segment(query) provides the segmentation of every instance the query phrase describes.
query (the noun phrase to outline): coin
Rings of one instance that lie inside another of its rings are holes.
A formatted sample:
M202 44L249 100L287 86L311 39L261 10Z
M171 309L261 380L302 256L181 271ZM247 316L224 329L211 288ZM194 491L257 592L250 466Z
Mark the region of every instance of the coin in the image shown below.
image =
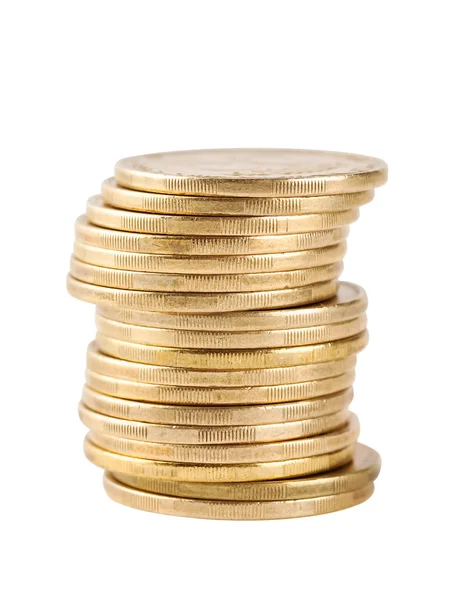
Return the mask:
M88 199L86 212L88 221L98 226L118 230L159 235L220 236L253 236L294 234L333 229L354 223L359 218L359 208L353 208L349 210L335 212L285 216L242 217L190 216L144 213L124 210L104 204L102 197L98 195Z
M226 465L216 464L203 464L179 463L163 461L155 461L126 456L107 451L94 444L89 433L86 437L84 443L84 449L86 456L90 462L106 470L142 477L162 478L183 481L217 482L256 481L296 477L325 471L330 469L348 464L352 458L353 448L343 449L339 452L283 461L260 463L230 464Z
M130 399L149 401L159 403L185 405L225 405L264 404L294 401L322 396L346 389L352 385L356 376L353 370L349 371L338 376L312 381L283 385L248 387L195 387L158 385L120 379L86 370L86 381L88 386L96 390L109 395Z
M151 384L160 384L168 386L211 387L238 387L243 388L259 386L275 386L329 378L346 373L354 368L356 364L356 356L352 355L340 360L306 364L287 367L263 369L229 370L200 370L142 364L115 358L102 353L97 347L94 341L87 348L87 368L91 371L116 378Z
M324 265L340 261L345 255L347 247L346 241L322 248L318 248L296 252L272 254L223 256L204 256L190 255L186 256L162 255L119 251L96 247L75 241L73 254L80 260L90 264L124 270L163 273L222 274L249 273L265 273L279 271L291 271Z
M117 473L112 474L119 482L134 488L162 495L213 500L266 502L281 500L292 500L344 493L361 488L375 481L380 472L381 462L379 454L371 448L357 442L354 447L353 461L347 465L327 473L293 479L263 482L231 483L204 483L145 478Z
M118 184L128 188L147 191L200 196L257 196L276 197L313 196L364 191L384 184L387 179L387 165L380 159L361 155L313 150L279 149L242 149L197 150L161 153L130 157L120 160L115 167L115 177Z
M353 336L366 329L367 322L365 314L352 320L313 327L266 331L224 332L214 332L187 330L161 329L132 325L108 319L97 313L96 320L98 331L103 334L116 339L149 345L185 348L214 349L248 349L297 346L321 343Z
M359 286L346 282L338 282L337 289L337 295L317 305L271 310L241 312L218 314L186 314L130 310L114 306L97 306L97 312L102 316L113 320L140 326L182 330L214 331L218 334L222 331L269 331L273 330L312 327L351 320L365 313L367 306L367 297L365 291Z
M224 520L265 520L295 518L319 515L346 509L366 501L374 493L374 484L371 483L362 488L334 495L302 499L259 502L236 502L191 499L160 495L135 489L120 483L110 472L104 474L104 486L107 494L112 500L129 507L145 511L176 516Z
M197 293L212 292L240 292L271 291L283 289L292 289L337 278L341 274L343 267L342 262L294 271L290 271L254 274L239 274L217 275L149 273L106 268L85 263L72 256L70 266L70 273L74 278L91 284L119 289L144 291L181 292Z
M106 203L116 207L144 212L171 214L202 215L216 215L273 216L310 214L348 210L361 206L371 201L375 195L373 190L347 194L341 194L312 197L259 197L219 197L185 196L173 194L162 194L142 192L129 189L117 185L114 177L102 182L102 196Z
M182 450L182 455L179 459L165 458L176 462L223 462L229 463L244 462L261 462L258 457L246 461L243 456L256 456L256 450L246 450L239 447L243 444L257 444L261 442L274 442L299 438L309 438L309 442L302 445L280 446L278 452L286 451L290 455L267 458L267 452L275 452L275 447L268 451L265 446L262 462L294 458L291 448L296 447L307 456L326 453L348 445L353 435L358 435L358 422L347 410L306 420L281 423L243 426L213 427L184 426L148 423L121 419L95 412L80 402L79 413L81 421L94 433L132 440L162 444L176 444L183 447L179 449L154 449L145 445L141 452L174 452L175 456ZM231 452L232 460L223 459L208 461L210 449L200 451L200 455L206 457L196 461L197 450L184 450L183 445L222 445L213 455L226 456ZM91 439L95 444L118 453L145 458L155 458L159 460L163 457L145 456L113 449L111 441L111 448L100 443L99 437ZM349 425L333 434L322 436L320 434L333 431L347 423L349 419ZM228 445L238 446L238 453L226 449Z
M124 290L94 285L77 280L69 274L67 280L67 290L75 298L96 304L101 304L121 308L158 311L189 313L202 313L227 312L296 306L312 303L328 299L336 293L336 280L312 284L308 286L288 289L268 291L225 293L197 293L151 292Z
M110 416L135 421L176 425L199 425L210 426L253 425L304 420L334 413L347 408L351 402L353 397L352 387L333 394L321 397L278 404L237 406L194 406L155 404L147 402L140 402L106 395L84 386L82 394L82 403L92 410Z
M86 216L81 216L76 220L75 229L77 240L86 244L109 249L164 255L213 256L251 255L290 252L298 252L315 248L325 247L345 240L349 232L349 226L328 230L297 234L250 236L187 236L155 235L144 233L134 233L98 227L88 223Z
M97 332L96 341L99 349L106 354L119 358L140 363L196 369L211 369L215 370L272 368L338 360L360 352L367 344L368 336L366 330L361 333L352 337L321 344L280 348L265 348L250 350L205 350L163 347L137 344L114 339Z

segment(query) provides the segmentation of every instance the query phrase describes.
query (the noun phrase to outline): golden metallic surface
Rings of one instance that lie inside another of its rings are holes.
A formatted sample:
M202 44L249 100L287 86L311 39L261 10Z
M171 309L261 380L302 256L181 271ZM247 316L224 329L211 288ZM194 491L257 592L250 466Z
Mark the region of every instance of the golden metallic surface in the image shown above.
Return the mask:
M115 166L115 177L118 184L128 188L147 191L200 196L288 197L303 196L314 196L365 191L384 184L387 179L387 166L381 159L353 154L312 150L282 149L240 149L193 150L152 154L121 159Z
M263 462L308 456L330 452L350 444L353 437L358 437L358 421L347 409L333 414L304 420L282 423L240 426L217 427L201 426L183 426L130 421L96 413L80 402L79 415L82 423L99 437L92 437L92 441L99 446L117 453L146 458L170 460L177 462L260 462L255 449L240 446L256 445L261 442L274 442L308 438L304 443L287 445L270 448L264 446ZM100 443L99 435L112 436L119 439L175 445L181 448L155 448L149 445L137 446L134 454L134 445L127 447L125 440L116 444L123 444L123 452L120 445L113 446L114 442L107 446ZM216 450L188 449L186 445L212 445L221 446ZM345 425L349 420L349 426L332 434L327 434ZM150 455L144 456L148 452L162 453L159 457ZM176 456L182 450L180 458L169 458L171 452ZM292 456L293 452L306 452L298 456ZM275 456L274 452L285 452L285 455ZM229 445L235 445L236 449L227 450ZM202 457L196 461L196 456ZM233 459L227 460L228 455Z
M86 370L86 383L91 388L108 395L130 399L168 404L193 405L234 405L271 404L312 398L334 393L348 388L353 384L355 377L354 369L338 376L312 381L282 385L246 387L193 387L149 384L140 382L120 379L95 372Z
M279 272L253 274L213 274L209 275L189 274L151 273L106 268L85 263L72 256L70 266L70 273L74 278L91 284L119 289L146 291L197 293L202 292L241 292L270 291L307 286L311 284L335 279L341 275L343 267L342 262L299 270Z
M357 356L353 355L340 360L269 369L224 370L202 370L150 365L117 359L100 352L94 341L87 348L87 366L88 370L101 374L137 382L170 386L207 387L240 387L275 386L324 379L341 375L355 368Z
M133 488L162 495L213 500L265 502L281 500L291 500L346 493L363 487L375 481L379 474L381 465L380 455L372 449L357 442L354 447L353 460L348 465L326 473L294 479L258 482L226 483L207 483L176 481L161 479L142 478L118 473L112 474L118 481Z
M118 208L162 214L204 215L217 216L280 216L310 214L342 211L359 207L371 201L374 196L374 190L370 190L354 193L308 197L222 197L186 196L171 194L159 194L133 190L117 185L114 177L102 182L102 197L106 203Z
M333 394L321 397L278 404L233 406L201 406L170 405L130 400L106 395L84 386L82 394L82 403L93 411L114 417L134 421L175 425L220 426L269 424L310 419L334 413L346 409L351 403L353 396L353 391L352 387Z
M111 207L103 202L102 197L98 195L88 199L86 212L88 221L98 226L111 229L159 235L220 236L263 236L305 233L309 232L334 229L354 223L359 218L359 208L354 208L349 210L336 212L286 216L237 217L228 217L155 214L129 211Z
M292 271L330 264L342 260L346 253L347 245L346 240L326 247L303 251L273 254L222 256L205 256L189 255L185 256L171 255L162 255L119 251L102 248L75 241L73 254L81 261L99 266L130 271L138 271L159 273L206 274L226 275L241 273L265 273L283 271Z
M322 343L354 336L366 329L367 321L365 314L348 321L313 327L266 331L218 332L187 330L161 329L132 325L107 319L97 313L96 324L99 332L110 337L120 340L149 345L185 348L214 349L248 349L297 346Z
M313 305L294 308L284 308L276 310L264 310L217 314L199 314L155 312L140 310L131 310L114 306L99 306L96 311L101 316L113 320L140 326L170 329L208 331L219 333L223 331L270 331L274 330L313 327L346 321L356 318L365 313L367 306L367 297L365 291L359 286L346 282L338 282L336 295L329 299Z
M102 468L114 472L141 477L160 478L181 481L218 482L255 481L297 477L321 472L348 464L352 458L352 451L343 449L339 453L325 454L291 460L260 463L228 464L197 464L156 461L125 456L104 450L91 441L91 433L86 436L84 443L84 451L89 461Z
M340 340L313 345L273 348L264 348L249 350L217 350L176 348L136 344L119 340L97 333L96 340L99 349L104 353L114 357L140 363L194 369L228 370L233 369L263 369L339 360L358 353L366 347L368 339L368 334L366 330L357 335Z
M213 256L220 255L224 256L265 254L303 251L311 249L324 247L335 244L346 239L349 232L348 226L327 230L296 234L249 236L198 236L156 235L145 233L134 233L98 227L89 223L86 216L80 216L77 220L75 226L76 239L83 243L109 249L162 255Z
M371 483L362 488L334 495L302 499L259 502L234 502L210 500L201 500L160 495L135 489L120 483L110 472L104 474L104 485L107 495L113 500L128 507L150 512L175 516L206 519L229 520L271 520L306 517L329 513L350 508L366 501L374 493L374 484Z
M223 293L194 293L152 292L125 290L94 285L77 280L69 274L67 278L67 290L73 297L87 302L124 309L147 310L161 312L202 313L227 312L298 306L317 302L328 299L335 294L337 282L333 280L296 288L270 291Z

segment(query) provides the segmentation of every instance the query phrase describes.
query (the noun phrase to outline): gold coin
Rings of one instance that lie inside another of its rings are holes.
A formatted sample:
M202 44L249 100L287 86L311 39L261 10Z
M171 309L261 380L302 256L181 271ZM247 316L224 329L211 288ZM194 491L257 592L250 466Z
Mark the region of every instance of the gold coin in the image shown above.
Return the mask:
M103 334L116 339L149 345L185 348L214 349L248 349L297 346L314 344L327 342L353 336L366 329L367 321L365 314L349 321L320 326L295 329L264 331L227 332L214 332L187 330L161 329L132 325L107 319L97 313L96 319L97 329Z
M109 319L140 326L182 330L214 331L218 334L222 331L250 331L255 330L268 332L273 330L312 327L347 321L356 318L365 313L367 306L367 297L365 292L361 287L351 283L343 282L338 282L337 292L335 296L316 305L285 309L241 312L218 314L185 314L130 310L119 307L98 306L97 310L98 314Z
M331 414L347 408L351 402L353 397L352 387L331 395L305 400L275 404L252 406L194 406L155 404L147 402L141 402L114 397L103 394L84 386L82 394L82 403L92 410L110 416L135 421L176 425L222 426L243 425L255 425L304 420Z
M124 290L94 285L77 280L69 274L67 280L67 290L74 297L87 302L122 308L143 310L190 313L202 313L227 312L296 306L313 303L330 298L336 291L336 280L316 283L303 287L288 289L268 291L225 293L197 293L151 292Z
M361 192L384 184L387 179L387 165L380 159L361 155L313 150L281 149L243 149L195 150L152 154L121 159L115 166L115 177L118 184L128 188L147 191L200 196L292 197L297 196L317 196L331 194Z
M98 413L79 403L79 415L82 423L92 431L92 440L96 445L117 453L142 458L180 462L217 462L226 463L249 462L267 462L309 456L331 452L351 444L354 437L358 437L359 430L358 421L354 415L345 410L332 414L305 420L282 423L242 426L215 427L184 426L148 423L121 419ZM307 438L304 443L270 447L264 446L262 455L257 449L259 442L273 442L293 440ZM126 439L148 443L144 446L130 446L127 451ZM100 442L100 435L108 436L125 442L105 441L108 446ZM159 445L176 445L180 448L160 448L147 445L152 442ZM200 449L200 445L210 446L204 450ZM216 450L210 449L213 445L218 446ZM293 455L294 452L306 454ZM171 458L172 452L175 457L180 458Z
M361 488L375 481L379 474L381 465L380 455L372 449L356 442L354 449L353 461L348 465L329 472L310 477L264 482L228 483L204 483L145 478L116 473L112 474L118 481L133 488L162 495L213 500L265 502L281 500L291 500L345 493Z
M229 370L234 369L262 369L322 362L343 359L364 349L367 343L368 335L366 330L355 336L341 340L319 344L281 348L265 348L250 350L205 350L162 347L137 344L114 339L97 332L96 341L99 349L106 354L118 358L140 363L195 369Z
M312 197L272 197L253 198L249 197L218 197L186 196L171 194L161 194L142 192L129 189L117 185L113 177L103 182L102 189L102 197L109 204L115 207L153 213L222 216L234 215L249 216L275 216L312 214L347 210L361 206L371 201L375 195L373 190L347 194L341 194Z
M76 239L83 243L104 248L125 251L163 255L182 255L217 256L248 255L290 252L297 252L329 246L346 239L349 232L349 226L339 227L335 229L296 234L251 236L188 236L154 235L146 233L134 233L98 227L89 223L84 215L77 219L75 226Z
M353 450L351 445L351 451L344 449L337 453L320 455L291 460L260 463L230 464L228 465L179 463L163 461L155 461L126 456L107 451L94 444L89 433L86 437L84 443L84 451L89 461L102 468L111 471L135 476L167 479L183 481L215 482L256 481L296 477L321 472L347 464L352 460Z
M113 500L125 506L149 512L185 517L224 520L269 520L295 518L319 515L346 509L357 505L369 499L374 491L374 484L371 483L362 488L334 495L301 499L258 502L236 502L191 499L160 495L135 489L120 483L111 473L106 472L104 476L104 485L107 495Z
M264 404L294 401L322 396L346 389L352 385L356 376L353 370L349 371L338 376L312 381L283 385L248 387L195 387L158 385L120 379L102 374L86 370L86 381L88 386L105 394L130 399L149 401L158 403L184 405L225 405Z
M294 234L333 229L354 223L359 218L359 208L354 208L349 210L336 212L286 216L240 217L193 216L170 215L142 213L114 208L104 204L100 195L90 197L87 203L87 217L90 222L98 226L111 229L159 235L220 236L254 236Z
M356 362L356 356L352 355L344 359L319 363L311 363L298 366L267 369L224 370L200 370L141 364L114 358L99 351L94 341L87 348L87 368L91 371L116 378L151 384L159 384L169 386L209 387L238 387L242 388L260 386L276 386L293 383L298 383L328 378L341 375L355 368Z
M345 241L330 246L297 252L255 255L217 256L203 256L191 255L183 256L148 254L142 253L117 251L89 245L75 241L73 254L83 262L99 266L125 270L161 273L222 274L226 275L240 273L264 273L280 271L291 271L310 268L337 262L343 259L346 253L347 245Z
M252 274L206 275L188 274L149 273L106 268L85 263L72 256L70 266L70 273L74 278L91 284L119 289L146 291L202 293L207 292L240 292L271 291L304 286L337 278L341 274L343 267L342 262L312 268L292 271Z

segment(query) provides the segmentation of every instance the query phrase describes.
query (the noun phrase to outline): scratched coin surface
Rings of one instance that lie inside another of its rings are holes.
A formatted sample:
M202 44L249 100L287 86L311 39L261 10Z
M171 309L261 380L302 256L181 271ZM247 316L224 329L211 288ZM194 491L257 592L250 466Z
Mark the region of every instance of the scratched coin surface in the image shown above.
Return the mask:
M304 420L334 413L346 409L351 403L353 396L353 387L348 388L336 393L320 397L277 404L260 405L220 406L215 407L202 405L198 406L172 405L130 400L111 396L98 392L84 385L82 393L82 403L93 411L110 416L128 420L175 425L224 426L239 425L255 425Z
M387 166L382 160L367 156L329 151L286 149L251 149L241 148L168 152L131 157L120 160L115 167L115 177L118 184L128 188L147 191L200 196L257 196L276 197L317 196L331 194L361 192L384 184L387 179Z
M348 464L352 459L353 452L342 449L339 453L323 454L292 460L256 463L230 464L202 464L178 463L167 461L157 461L122 455L105 450L94 443L89 432L84 441L84 451L89 461L106 470L142 477L161 478L182 481L219 482L254 481L297 477L321 472Z
M215 216L277 216L311 214L349 210L363 205L371 201L375 195L372 189L362 192L308 197L210 197L152 193L134 190L117 185L114 177L104 181L102 185L102 196L105 202L115 207L132 210L162 214L206 215Z
M365 313L367 306L367 297L365 291L359 286L346 282L338 282L336 293L332 298L310 306L272 310L264 310L217 314L190 314L157 312L141 310L130 310L116 306L99 306L97 310L98 314L112 320L140 326L160 328L166 329L208 331L219 333L223 331L265 331L312 327L330 324L354 319Z
M117 480L131 487L158 494L181 497L212 500L243 501L263 501L290 500L344 493L361 488L375 481L379 474L381 465L381 460L379 455L374 449L356 442L352 461L347 465L327 473L293 479L263 482L229 483L207 483L176 481L138 477L117 473L113 474Z

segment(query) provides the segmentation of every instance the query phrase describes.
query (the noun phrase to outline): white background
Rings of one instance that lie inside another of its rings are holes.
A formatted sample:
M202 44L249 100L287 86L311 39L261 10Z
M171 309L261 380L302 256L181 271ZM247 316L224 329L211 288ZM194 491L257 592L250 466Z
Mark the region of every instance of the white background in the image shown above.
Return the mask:
M454 45L451 2L306 2L98 1L77 2L11 2L2 9L0 40L2 61L1 136L2 379L1 488L2 598L67 598L366 598L453 597L453 495L450 490L454 460L453 319L454 120L453 63ZM269 522L214 522L168 517L133 511L109 501L102 490L101 472L85 460L82 451L83 427L77 419L77 405L83 380L86 346L94 334L93 307L70 299L64 287L73 238L73 223L120 157L183 148L240 147L304 147L357 152L379 156L389 162L390 178L352 228L344 278L362 284L369 294L370 345L359 359L355 406L362 425L361 440L382 452L383 468L374 497L362 506L343 512L309 519Z

